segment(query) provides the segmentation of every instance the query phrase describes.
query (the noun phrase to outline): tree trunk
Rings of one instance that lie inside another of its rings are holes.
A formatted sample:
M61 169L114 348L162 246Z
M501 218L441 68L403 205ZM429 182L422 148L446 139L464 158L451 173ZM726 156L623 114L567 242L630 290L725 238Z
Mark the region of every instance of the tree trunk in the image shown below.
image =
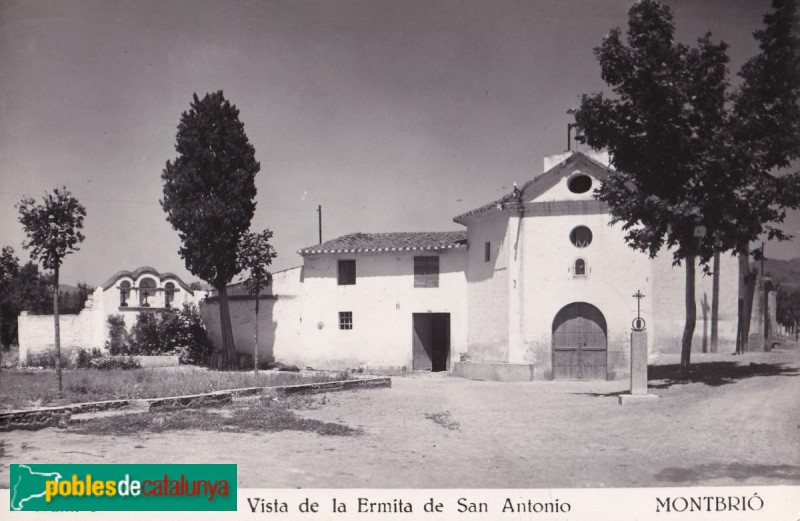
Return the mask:
M682 338L680 367L682 376L687 378L689 370L691 353L692 340L696 324L695 276L695 259L694 254L686 257L685 261L686 265L686 287L685 300L686 310L685 325Z
M739 256L739 324L741 328L741 334L737 336L736 352L740 354L747 351L747 337L750 332L750 316L747 303L749 301L748 294L750 275L750 244L744 244L739 246L736 250Z
M54 270L53 308L54 324L54 337L56 360L56 368L58 384L58 390L59 398L63 396L62 370L61 357L60 334L60 327L58 303L59 275L59 267L57 264Z
M718 332L719 310L719 294L720 290L719 286L720 270L720 253L717 249L714 254L713 263L712 294L711 327L710 352L714 353L718 352Z
M219 300L220 320L222 340L222 347L217 357L216 364L217 368L232 369L236 367L237 361L237 356L230 317L229 304L226 285L224 283L216 288L218 292Z
M254 368L254 374L258 376L258 343L259 311L259 292L257 291L255 295L256 298L255 303L255 320L254 343L254 352L253 356Z

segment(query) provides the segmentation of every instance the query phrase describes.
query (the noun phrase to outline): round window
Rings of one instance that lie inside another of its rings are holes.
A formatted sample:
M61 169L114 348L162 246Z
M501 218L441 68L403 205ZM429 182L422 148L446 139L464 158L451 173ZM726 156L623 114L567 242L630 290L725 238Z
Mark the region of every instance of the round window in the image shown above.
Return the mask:
M570 240L575 247L582 248L588 246L592 241L592 234L589 228L585 226L578 226L571 231L570 236Z
M590 190L592 186L592 179L588 175L582 174L578 174L569 179L568 184L568 189L572 192L577 194L581 194L586 192Z

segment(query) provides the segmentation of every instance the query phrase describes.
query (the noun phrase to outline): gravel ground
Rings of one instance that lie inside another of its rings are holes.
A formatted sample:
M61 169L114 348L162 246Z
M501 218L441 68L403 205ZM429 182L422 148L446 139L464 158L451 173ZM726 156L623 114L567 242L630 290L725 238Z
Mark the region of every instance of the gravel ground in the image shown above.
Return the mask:
M182 431L132 436L82 435L59 429L1 433L0 487L8 487L8 463L184 463L223 462L239 464L239 483L241 487L312 488L499 488L763 485L800 485L800 352L794 343L773 352L743 355L692 355L700 373L688 384L668 379L670 357L662 357L651 371L651 390L660 400L620 406L616 396L626 390L627 382L547 382L509 383L468 381L443 374L417 374L393 379L393 388L337 393L313 397L311 407L297 411L302 416L362 428L359 436L321 436L310 432L240 433Z

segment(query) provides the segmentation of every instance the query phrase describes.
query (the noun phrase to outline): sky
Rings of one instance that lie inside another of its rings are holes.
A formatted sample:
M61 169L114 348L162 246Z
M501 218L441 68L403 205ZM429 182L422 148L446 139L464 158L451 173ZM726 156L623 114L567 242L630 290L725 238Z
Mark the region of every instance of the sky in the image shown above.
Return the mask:
M188 110L192 95L220 90L237 108L262 168L257 177L257 210L250 228L274 230L275 271L302 264L298 249L318 243L317 206L321 204L323 241L352 232L438 231L464 229L451 218L496 199L541 172L543 157L566 150L567 109L578 106L580 94L605 90L593 51L611 27L625 27L631 2L620 0L435 0L83 1L0 0L0 245L12 245L23 262L28 258L15 204L25 195L37 197L63 184L86 206L85 239L78 251L63 261L61 281L98 285L117 271L147 265L194 280L177 253L180 243L159 204L165 161L175 158L175 134L182 111ZM678 39L690 43L707 31L730 44L732 81L744 60L758 51L752 32L760 27L769 0L672 0ZM768 258L800 257L798 241L767 246ZM800 235L800 214L790 214L785 230Z

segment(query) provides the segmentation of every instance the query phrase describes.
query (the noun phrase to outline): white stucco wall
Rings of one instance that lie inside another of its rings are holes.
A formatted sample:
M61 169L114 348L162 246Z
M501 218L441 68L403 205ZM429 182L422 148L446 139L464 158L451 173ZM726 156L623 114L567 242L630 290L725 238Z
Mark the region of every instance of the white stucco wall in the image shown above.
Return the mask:
M297 267L274 273L272 284L259 301L258 332L259 361L294 363L298 361L291 355L298 350L300 340L299 333L302 286L302 267ZM252 356L254 347L255 320L255 298L248 295L241 285L229 286L229 308L235 345L238 352ZM202 302L200 306L201 316L213 343L217 346L221 346L222 342L218 301L214 298Z
M456 360L466 349L466 286L464 282L465 256L463 250L440 253L439 288L414 288L413 253L330 255L310 255L305 258L302 306L301 347L294 355L297 360L314 367L336 367L387 366L412 368L412 313L450 313L451 347L450 361ZM338 286L337 281L338 259L356 259L356 284ZM353 330L338 329L338 315L339 311L351 311L353 315Z
M553 322L558 312L567 305L576 302L585 302L598 308L604 316L607 326L609 377L626 371L629 363L630 322L636 315L636 300L631 297L638 289L647 295L651 289L650 268L647 256L633 251L625 245L618 227L609 227L609 214L603 212L579 215L539 215L523 218L522 234L524 239L522 256L525 269L523 303L523 317L524 359L536 365L537 377L549 378L552 364L552 332ZM588 227L592 233L592 242L582 249L574 246L570 240L570 232L579 224ZM579 257L586 261L586 274L582 276L574 274L574 263ZM649 320L645 305L642 316Z
M30 315L26 312L22 312L18 318L19 358L21 365L27 365L31 356L55 350L54 331L54 315ZM92 310L83 310L80 314L59 315L61 353L63 357L68 357L70 352L76 348L84 348L101 347L94 342L95 326L97 322L97 313Z
M197 304L206 296L204 291L188 291L177 278L148 272L134 278L126 275L120 277L106 288L99 287L90 295L85 307L78 315L60 315L60 334L62 351L66 354L75 347L90 348L104 348L108 337L108 316L118 314L122 316L128 329L134 325L142 309L153 310L164 309L165 301L165 293L163 289L168 282L174 282L176 289L172 307L179 308L185 302ZM24 362L30 354L45 352L54 349L54 320L52 315L30 315L24 312L18 317L20 360ZM120 307L120 283L124 280L129 281L134 288L139 286L143 278L152 278L156 283L156 296L149 298L150 308L138 308L139 296L137 289L133 289L128 299L129 307Z
M607 327L609 377L619 377L629 371L631 323L637 312L637 302L632 296L640 289L645 296L641 304L641 313L647 324L650 353L679 352L684 320L684 269L672 266L671 252L664 252L655 260L630 248L619 225L611 226L607 208L591 196L604 174L603 168L579 157L571 169L553 170L544 178L525 185L521 194L523 211L520 228L519 269L510 277L515 242L508 239L519 207L512 202L467 217L469 248L466 277L468 285L468 342L471 359L478 362L534 363L537 379L551 376L553 320L561 309L574 302L585 302L598 308L605 318ZM720 260L719 351L730 350L735 343L738 288L736 259L725 253ZM697 300L698 316L693 345L694 351L700 351L710 338L711 277L697 270ZM582 249L572 244L569 233L580 224L592 231L592 243ZM594 185L582 194L570 192L569 179L578 174L590 175ZM491 264L484 262L484 244L487 240L499 246L497 260L493 256ZM580 257L586 262L586 275L574 275L574 263ZM550 169L568 158L569 154L551 157L545 166ZM518 277L524 290L519 295L515 291ZM516 340L515 327L521 328L521 341Z
M468 242L470 246L466 256L467 308L467 340L469 347L470 359L475 362L494 361L508 361L508 246L506 238L509 218L507 214L498 212L491 215L476 219L468 228ZM490 242L491 255L489 263L485 261L485 242Z
M643 301L643 305L652 311L653 317L648 320L648 330L653 338L651 353L679 353L681 348L681 340L685 322L685 282L686 272L684 266L673 266L671 252L666 251L651 261L654 284L652 293L653 298ZM724 252L720 257L719 324L718 328L719 352L731 352L735 351L738 305L738 259ZM701 352L705 343L709 346L711 331L711 307L713 291L713 277L705 274L698 262L696 266L695 298L697 311L695 330L692 343L692 352Z

